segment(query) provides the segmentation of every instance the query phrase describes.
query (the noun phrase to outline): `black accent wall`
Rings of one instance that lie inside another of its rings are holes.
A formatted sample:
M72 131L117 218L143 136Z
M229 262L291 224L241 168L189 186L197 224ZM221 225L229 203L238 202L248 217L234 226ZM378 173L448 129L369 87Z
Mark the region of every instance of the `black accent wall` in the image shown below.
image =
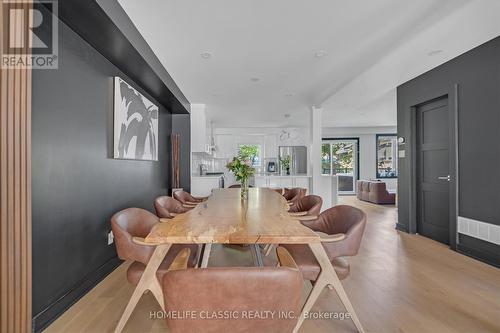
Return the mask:
M400 174L398 185L399 220L397 227L405 231L410 230L411 198L411 164L412 148L410 121L412 107L422 102L447 94L453 104L456 98L458 110L458 158L459 192L458 211L460 216L493 224L500 225L500 140L499 136L500 128L500 36L398 87L397 91L398 107L398 135L406 138L406 143L399 148L406 150L406 157L399 160ZM495 265L500 265L500 246L470 237L461 235L456 246L458 250ZM455 84L459 88L455 97Z
M128 207L139 207L153 211L153 201L156 196L168 194L171 182L170 142L173 120L170 111L175 107L163 104L150 95L138 84L84 40L65 24L59 23L59 70L33 70L32 170L33 198L33 321L34 331L40 331L120 264L114 245L107 245L111 214ZM113 76L119 76L160 107L159 124L159 162L113 159ZM176 123L179 128L174 132L182 134L182 147L189 150L189 114L182 114ZM183 153L181 162L189 177L189 154ZM183 172L183 186L190 188L189 180Z

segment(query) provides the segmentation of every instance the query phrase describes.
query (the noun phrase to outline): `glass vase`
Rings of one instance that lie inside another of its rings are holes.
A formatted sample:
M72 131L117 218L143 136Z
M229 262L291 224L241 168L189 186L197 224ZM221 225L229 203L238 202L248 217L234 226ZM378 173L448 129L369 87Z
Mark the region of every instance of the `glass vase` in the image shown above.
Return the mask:
M242 200L246 200L248 197L249 187L249 183L247 178L243 178L241 182L241 198Z

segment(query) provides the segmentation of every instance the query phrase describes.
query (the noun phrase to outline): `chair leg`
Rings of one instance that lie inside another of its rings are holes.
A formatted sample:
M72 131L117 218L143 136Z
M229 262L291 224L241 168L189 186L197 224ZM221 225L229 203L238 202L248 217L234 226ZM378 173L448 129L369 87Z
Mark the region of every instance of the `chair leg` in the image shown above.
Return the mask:
M265 254L266 257L270 255L274 247L274 244L267 244L265 250L264 248Z

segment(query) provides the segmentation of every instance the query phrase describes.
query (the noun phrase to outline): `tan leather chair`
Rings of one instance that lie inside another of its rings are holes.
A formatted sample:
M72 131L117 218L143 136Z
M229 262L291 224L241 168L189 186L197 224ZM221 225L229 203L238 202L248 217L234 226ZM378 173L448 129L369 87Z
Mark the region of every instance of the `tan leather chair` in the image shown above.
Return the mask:
M261 332L288 333L292 331L300 314L301 295L303 286L303 279L292 258L284 248L278 248L277 253L281 267L208 268L202 269L181 269L186 266L177 260L174 263L175 268L164 275L162 286L165 299L165 305L167 313L175 311L175 313L194 313L197 317L171 318L166 318L167 325L171 333L184 332ZM244 314L264 313L265 311L275 311L274 317L268 312L269 318L243 318ZM205 318L218 311L223 311L234 318ZM277 312L290 314L292 318L279 317ZM186 254L178 256L185 258Z
M301 221L301 223L307 226L319 234L324 248L340 280L344 279L349 275L350 269L349 262L343 257L356 255L359 249L366 223L366 215L361 209L346 205L339 205L326 210L320 214L318 219L311 221ZM321 270L319 265L310 249L307 245L286 244L288 245L281 245L288 250L298 265L305 279L312 281L316 280Z
M288 203L293 205L297 200L305 196L306 194L307 189L303 188L285 188L283 194L283 195L288 202Z
M181 203L181 202L171 197L167 196L162 196L155 199L154 205L156 214L159 218L172 218L179 214L185 213L191 209L186 207Z
M155 249L154 245L152 246L143 244L144 239L155 225L160 222L157 216L143 209L137 208L128 208L113 215L111 219L111 224L118 255L120 259L133 261L127 271L127 278L130 283L136 285L139 281L144 271L149 260ZM188 245L176 244L171 247L166 256L163 262L158 269L157 276L160 281L175 257L182 249L189 248L191 252L188 262L190 267L196 266L196 258L198 246L196 244Z
M196 206L198 204L206 200L207 199L206 197L200 198L192 196L191 194L187 192L182 190L178 190L173 193L173 197L177 200L181 202L186 208L192 208Z
M297 200L294 205L291 206L289 211L288 211L290 215L299 219L300 220L313 220L317 219L322 207L322 197L315 195L307 195Z

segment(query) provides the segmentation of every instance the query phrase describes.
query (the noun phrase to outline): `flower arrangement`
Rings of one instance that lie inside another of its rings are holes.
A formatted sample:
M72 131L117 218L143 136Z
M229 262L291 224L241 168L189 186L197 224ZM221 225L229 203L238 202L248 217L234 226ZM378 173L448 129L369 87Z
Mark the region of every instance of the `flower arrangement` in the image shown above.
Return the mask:
M241 183L241 195L243 199L246 199L248 194L248 188L249 186L248 181L250 177L254 175L255 170L252 165L252 160L239 155L239 156L232 158L234 159L225 166L229 169L229 171L233 172L237 181Z

